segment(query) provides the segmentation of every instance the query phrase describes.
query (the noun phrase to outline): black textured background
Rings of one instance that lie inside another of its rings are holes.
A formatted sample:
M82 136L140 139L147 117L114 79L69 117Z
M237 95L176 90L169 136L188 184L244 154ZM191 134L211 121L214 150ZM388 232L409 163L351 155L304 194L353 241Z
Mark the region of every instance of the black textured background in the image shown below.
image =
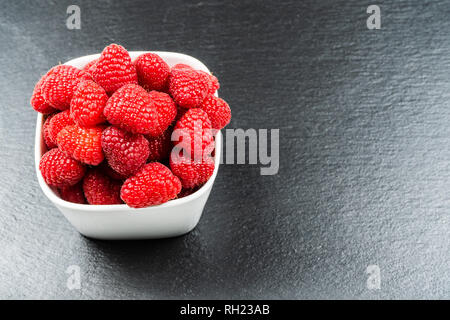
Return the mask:
M0 160L0 298L321 298L450 298L450 18L450 3L446 1L279 1L96 1L0 1ZM198 228L186 236L166 240L122 242L93 241L80 236L41 192L34 171L33 146L36 115L28 103L35 81L53 65L80 56L98 52L110 42L120 43L130 50L161 50L181 52L197 57L219 76L222 86L219 94L232 106L233 118L229 128L280 128L280 171L276 176L260 176L258 165L222 165ZM81 7L82 30L67 30L66 9L72 3ZM66 267L79 264L82 274L82 290L68 291ZM380 4L382 20L381 30L368 30L366 9L371 4ZM366 266L377 264L381 270L381 290L366 289Z

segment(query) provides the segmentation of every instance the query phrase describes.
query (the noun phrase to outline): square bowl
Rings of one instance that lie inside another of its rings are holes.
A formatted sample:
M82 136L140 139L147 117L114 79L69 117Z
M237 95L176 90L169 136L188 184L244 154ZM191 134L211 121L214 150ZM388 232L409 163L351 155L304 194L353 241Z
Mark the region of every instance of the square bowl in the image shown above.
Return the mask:
M36 127L35 146L35 167L39 184L43 192L48 198L61 212L77 231L87 237L106 240L143 239L151 239L173 237L185 234L194 229L200 219L203 209L208 198L218 171L222 149L222 136L219 130L215 137L215 166L213 174L207 182L194 193L182 198L172 200L160 205L137 209L131 208L125 204L119 205L92 205L71 203L60 198L56 190L46 184L39 169L39 163L42 156L47 150L42 135L42 128L44 119L42 114L38 114ZM152 51L160 56L171 66L180 63L186 64L192 67L209 73L208 69L202 62L188 55L177 53ZM89 62L99 57L100 53L74 59L64 63L81 69ZM129 51L130 56L134 61L139 55L150 51Z

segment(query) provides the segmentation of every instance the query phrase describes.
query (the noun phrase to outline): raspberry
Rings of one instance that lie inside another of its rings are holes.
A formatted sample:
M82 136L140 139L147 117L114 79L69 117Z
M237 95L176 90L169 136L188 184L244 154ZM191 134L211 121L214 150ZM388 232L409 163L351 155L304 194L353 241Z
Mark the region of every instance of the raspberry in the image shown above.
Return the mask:
M145 164L149 154L149 143L142 134L134 134L113 126L111 126L103 131L101 141L104 153L110 167L122 176L128 177L136 172Z
M44 142L48 149L51 149L57 147L56 143L53 141L50 135L50 131L49 128L50 120L57 114L52 114L48 116L45 121L42 128Z
M209 76L211 85L210 86L210 91L209 91L211 95L214 95L219 88L220 88L220 84L218 80L218 78L211 74Z
M186 68L172 68L169 80L169 90L172 97L179 106L186 108L191 108L199 106L206 97L210 89L210 81L207 74L199 72L198 71Z
M110 123L130 132L134 133L149 134L153 136L158 134L161 130L158 123L158 117L154 103L150 98L146 90L138 85L132 84L128 84L119 89L111 96L106 105L104 110L104 114Z
M220 88L220 84L216 76L201 70L197 70L197 72L201 73L207 76L209 83L209 89L208 93L211 94L215 94L216 91ZM194 70L191 66L184 64L175 64L177 65L173 66L171 70L189 70L193 71Z
M34 110L41 113L46 114L52 113L56 111L56 109L52 107L49 103L46 102L42 94L41 88L43 83L45 79L45 74L36 84L31 98L30 103Z
M208 117L211 121L212 128L219 130L223 128L230 122L231 116L231 111L229 105L222 99L212 95L210 95L204 100L200 106L201 109L205 111L208 115Z
M103 114L103 110L106 104L108 97L104 89L92 80L91 80L81 82L76 90L70 103L70 113L72 118L79 126L88 127L105 122L106 118Z
M50 186L61 187L74 185L82 179L85 173L86 169L84 165L68 156L55 147L45 153L40 160L39 168L43 177L45 182Z
M57 109L62 110L68 109L74 92L80 81L89 79L90 75L83 71L72 66L66 65L59 65L52 68L46 75L42 85L41 91L44 98L50 105Z
M134 62L134 63L138 77L139 84L147 90L157 90L159 91L165 88L168 77L170 73L170 68L166 62L162 58L156 54L152 53L146 53L139 56Z
M138 83L136 70L126 49L118 44L111 44L104 49L100 57L91 72L94 79L99 85L103 87L108 94L112 94L118 89L127 84L136 84Z
M48 136L49 142L53 145L57 146L57 136L59 132L67 126L72 124L73 126L74 122L70 116L70 111L68 110L64 110L66 111L60 112L51 117L48 124Z
M169 95L165 93L156 91L149 92L149 96L155 106L158 120L158 126L154 128L154 129L151 135L157 137L164 133L168 127L174 120L177 114L177 106Z
M122 200L120 198L121 181L112 179L101 171L99 168L89 169L83 181L83 187L84 193L88 203L92 205L107 205L122 204Z
M214 138L211 123L206 112L198 108L192 108L187 111L176 124L174 128L175 135L174 136L174 140L178 142L176 146L184 149L192 155L201 155L210 153L214 148Z
M200 70L197 71L204 74L208 77L210 85L209 88L209 92L207 92L211 95L214 95L216 91L220 88L220 84L217 78L213 75Z
M140 208L148 206L161 204L175 198L181 190L181 182L177 177L173 175L169 168L158 162L153 162L147 164L133 176L127 179L124 183L121 189L121 197L123 201L131 207Z
M161 135L157 137L147 137L149 144L149 155L147 160L148 162L153 161L159 161L169 157L170 152L172 148L171 136L172 132L170 128Z
M101 137L104 127L102 126L87 128L82 128L75 125L70 125L61 130L57 137L57 142L59 149L74 158L86 164L97 165L103 161L104 157L101 144Z
M82 182L78 183L73 186L64 187L60 188L59 192L60 196L63 200L68 201L74 203L85 204L86 202L82 187Z
M172 154L170 158L170 167L172 171L176 176L180 178L183 188L187 188L187 189L202 185L204 183L212 176L214 169L214 162L213 158L209 156L205 156L198 161L184 156L180 154Z

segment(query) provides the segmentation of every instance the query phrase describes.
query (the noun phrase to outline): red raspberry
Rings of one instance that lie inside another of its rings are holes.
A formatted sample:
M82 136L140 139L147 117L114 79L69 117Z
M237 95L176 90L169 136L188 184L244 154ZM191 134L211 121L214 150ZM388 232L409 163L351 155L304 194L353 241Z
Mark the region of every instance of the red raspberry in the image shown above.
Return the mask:
M72 66L66 65L59 65L52 68L46 75L42 85L41 91L44 98L50 105L57 109L62 110L68 109L74 92L80 81L90 79L90 75L83 71Z
M138 208L161 204L175 198L181 190L181 182L177 177L173 175L169 168L158 162L153 162L147 164L133 176L127 179L124 183L121 189L121 199L131 207Z
M206 97L210 90L210 81L208 75L195 70L184 68L172 68L169 80L169 90L171 95L179 106L186 108L191 108L199 106Z
M86 204L86 201L82 187L82 183L80 182L73 186L64 187L60 188L59 192L60 196L63 200L68 201L73 203Z
M57 147L56 143L53 141L50 135L50 131L49 128L50 120L57 114L50 114L46 119L43 125L42 129L44 142L48 149L51 149Z
M70 110L66 110L58 113L51 117L51 118L48 124L48 136L49 142L53 145L57 146L57 136L59 132L67 126L69 125L73 125L74 123L73 119L70 116Z
M152 53L146 53L139 56L134 62L135 67L137 72L139 84L147 90L157 90L159 91L164 89L166 85L167 80L170 73L170 68L166 62L162 58L156 54Z
M104 49L100 57L91 72L94 79L100 86L102 86L109 95L113 93L118 89L127 84L137 84L138 82L136 70L126 49L118 44L111 44Z
M76 125L72 125L64 128L57 136L57 142L59 149L74 158L86 164L97 165L101 163L104 159L104 155L102 150L101 139L102 132L104 128L103 126L88 128L81 128Z
M132 84L128 84L119 89L111 96L106 105L104 110L104 114L110 123L130 132L134 133L149 134L153 136L157 136L161 129L158 123L158 117L155 105L148 95L147 91L138 85Z
M122 200L120 198L121 181L112 179L101 171L99 168L89 169L83 181L83 187L84 193L88 203L92 205L107 205L122 204Z
M61 187L74 185L82 179L85 173L86 169L84 165L68 156L56 148L54 148L46 152L42 157L40 161L39 168L43 177L45 182L50 186Z
M172 146L171 137L172 131L170 128L161 135L157 137L147 137L149 144L149 148L150 152L147 160L148 162L153 161L159 161L169 157Z
M174 120L177 114L177 106L169 95L165 93L156 91L149 92L149 96L155 106L158 117L158 126L154 128L154 129L151 135L155 137L159 136L165 132L168 127Z
M106 118L103 114L103 110L106 104L108 97L104 89L92 80L90 80L81 82L76 90L70 103L70 112L71 116L78 125L84 127L90 127L105 122Z
M206 112L198 108L191 108L186 112L176 124L174 128L174 139L176 146L185 149L188 154L197 155L209 154L214 148L214 138L211 123Z
M197 186L204 184L212 175L214 170L214 159L209 156L205 156L201 159L199 161L191 159L190 157L186 157L180 154L172 154L170 158L170 167L173 173L181 180L183 188L193 188Z
M219 130L223 128L230 122L231 116L231 111L229 105L222 99L212 95L210 95L204 100L200 106L200 108L208 114L208 118L211 120L212 128Z
M211 74L209 76L211 85L210 86L210 94L213 95L215 94L218 89L219 91L220 85L218 78Z
M46 76L44 75L36 84L31 98L30 103L34 110L41 113L46 114L52 113L56 111L56 109L51 106L50 105L50 104L46 102L42 94L41 88Z
M209 81L209 94L215 94L216 91L220 88L220 84L216 76L201 70L197 70L197 72L204 74L208 77ZM191 66L184 64L175 64L177 65L173 66L171 70L196 70L191 67Z
M101 141L104 153L110 167L122 176L127 177L135 173L145 164L149 154L149 143L142 134L134 134L113 126L111 126L103 131Z
M220 84L217 78L213 75L200 70L197 71L204 74L208 77L210 83L209 92L210 95L214 95L216 91L220 88Z

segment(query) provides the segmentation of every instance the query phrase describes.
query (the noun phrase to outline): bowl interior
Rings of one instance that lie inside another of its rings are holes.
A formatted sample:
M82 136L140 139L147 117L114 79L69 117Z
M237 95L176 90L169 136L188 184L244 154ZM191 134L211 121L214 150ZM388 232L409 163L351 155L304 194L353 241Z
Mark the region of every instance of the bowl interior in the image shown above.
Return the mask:
M195 192L183 198L171 200L161 205L138 209L130 208L126 204L116 205L92 205L71 203L60 198L56 189L48 186L43 179L39 169L39 162L41 157L47 150L42 134L42 127L44 120L43 115L39 113L37 118L35 144L35 164L36 172L39 184L45 195L53 202L59 206L74 209L80 209L84 211L122 211L127 208L132 212L144 211L148 212L159 208L177 206L197 198L207 191L213 183L217 174L220 161L222 146L222 136L219 130L215 137L215 166L213 174L205 184ZM151 51L129 51L130 56L133 60L143 53L150 52L156 53L168 63L171 67L179 63L186 64L196 69L210 73L209 69L201 62L195 58L187 55L173 52ZM91 61L98 58L101 54L94 54L73 59L63 64L74 66L78 68L82 68ZM218 96L216 91L215 95Z

